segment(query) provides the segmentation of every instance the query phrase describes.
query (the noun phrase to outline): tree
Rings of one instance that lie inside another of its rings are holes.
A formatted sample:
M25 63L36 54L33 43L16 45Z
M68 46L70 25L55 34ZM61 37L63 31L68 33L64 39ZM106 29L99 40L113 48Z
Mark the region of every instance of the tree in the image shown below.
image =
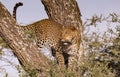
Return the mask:
M48 72L49 68L50 70L49 62L46 58L46 57L42 55L39 51L37 46L35 46L32 42L28 41L26 35L22 34L25 33L17 26L19 26L16 22L12 17L5 7L0 3L0 35L13 51L19 60L21 64L24 68L25 70L31 74L34 70L37 74L36 73L37 77L42 77L44 76L49 77ZM45 8L49 17L50 18L54 20L63 25L72 25L78 28L79 28L81 39L82 41L82 23L80 18L81 14L78 8L78 6L76 2L76 0L63 0L65 1L59 0L42 0L42 2L45 6ZM82 43L81 43L79 52L76 54L80 54L77 56L80 56L78 60L79 63L77 64L78 66L80 62L81 63L82 60L81 60L83 52L83 48Z
M63 0L65 1L59 0L60 1L56 0L42 0L42 2L45 6L45 9L50 19L51 19L63 25L67 26L72 25L76 27L76 29L77 27L80 33L81 40L83 40L82 33L83 35L82 28L83 28L82 25L82 21L80 17L81 17L81 14L76 1L75 0L71 0L67 1L69 0ZM83 56L83 46L81 41L80 45L80 49L78 53L77 52L78 56L78 61L76 61L78 62L74 61L71 63L75 66L81 65L83 61L82 62ZM75 58L77 57L73 57L73 59ZM75 64L76 63L78 64Z
M84 64L82 68L83 74L84 75L87 77L118 77L120 76L120 45L120 15L116 13L111 13L107 16L103 16L103 14L99 15L95 15L91 17L93 18L86 19L86 22L84 24L85 30L86 32L84 38L85 43L84 45L86 48L85 47L86 53ZM101 27L106 26L107 26L106 30L105 31L101 31L104 33L99 32L102 30L99 27L101 23L107 23ZM91 31L90 29L94 28L93 27L99 30L95 31L93 30ZM92 28L90 28L91 26Z
M13 51L18 58L18 59L22 65L25 69L26 70L43 70L41 69L45 70L47 69L46 66L49 67L48 63L47 62L46 60L45 62L46 58L41 54L40 54L38 49L37 46L33 46L35 45L29 42L24 34L22 35L18 32L20 31L18 25L17 25L15 20L12 17L5 7L0 3L0 12L1 10L0 15L0 34L1 36Z

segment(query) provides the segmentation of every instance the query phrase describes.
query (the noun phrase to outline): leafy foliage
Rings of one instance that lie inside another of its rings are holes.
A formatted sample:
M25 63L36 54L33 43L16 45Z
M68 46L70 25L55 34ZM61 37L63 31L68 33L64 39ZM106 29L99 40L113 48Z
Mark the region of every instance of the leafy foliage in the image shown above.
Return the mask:
M83 70L82 68L83 73L83 77L99 77L97 76L102 77L119 77L120 75L120 21L119 23L120 19L120 16L118 14L114 13L111 14L107 17L103 17L102 15L98 16L96 15L92 17L93 18L87 20L85 23L85 27L86 29L85 30L90 30L88 29L87 28L92 26L97 27L98 27L98 22L106 22L107 25L102 26L108 26L105 32L102 33L104 34L100 34L99 31L93 32L92 31L90 35L89 32L90 31L85 31L88 33L85 33L85 39L84 37L86 54L84 65L82 66ZM115 26L116 25L117 26L111 27L112 26L113 26L113 22Z

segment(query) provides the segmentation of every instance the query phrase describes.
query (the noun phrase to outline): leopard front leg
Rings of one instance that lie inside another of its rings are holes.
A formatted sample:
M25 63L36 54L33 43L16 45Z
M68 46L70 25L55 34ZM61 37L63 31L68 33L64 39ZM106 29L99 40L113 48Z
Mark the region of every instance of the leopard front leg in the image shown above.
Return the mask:
M78 57L79 57L77 53L79 48L78 48L77 44L72 44L74 45L65 45L67 46L63 45L62 50L63 50L63 54L66 56L64 56L66 63L67 69L70 71L77 71L78 67Z
M76 56L70 56L68 59L68 70L71 72L76 72L78 68L78 62L77 64L78 61Z
M58 51L56 53L56 59L58 63L60 66L64 66L65 64L65 63L64 59L63 54Z
M52 54L55 58L57 62L58 65L63 66L65 65L64 57L61 51L59 50L61 49L57 49L57 51L54 47L50 48L52 49Z

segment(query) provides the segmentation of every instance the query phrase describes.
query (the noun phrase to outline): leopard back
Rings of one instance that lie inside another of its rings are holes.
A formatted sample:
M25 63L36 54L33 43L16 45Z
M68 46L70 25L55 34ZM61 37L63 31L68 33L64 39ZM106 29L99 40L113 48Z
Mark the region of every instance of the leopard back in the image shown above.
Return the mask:
M66 61L67 59L67 65L69 61L69 64L73 64L75 60L72 60L77 58L72 56L77 55L76 52L78 52L80 40L79 40L80 38L79 33L79 29L78 31L75 27L71 26L65 26L61 25L58 23L50 19L44 19L28 25L26 26L21 26L21 27L24 31L26 35L27 33L29 38L33 38L36 42L36 43L40 49L41 53L43 50L43 52L47 50L46 49L48 50L47 53L50 53L50 56L54 56L57 60L59 64L60 65L64 65L65 61L66 63L65 59ZM13 16L16 20L16 12L18 7L24 5L21 3L17 3L14 8L13 15Z
M45 19L39 22L37 22L34 24L36 28L35 27L35 31L37 38L37 44L40 48L45 46L50 47L54 47L52 48L58 49L57 45L58 47L59 45L58 44L60 40L61 33L62 29L62 26L61 25L57 23L52 21L52 20L49 19Z

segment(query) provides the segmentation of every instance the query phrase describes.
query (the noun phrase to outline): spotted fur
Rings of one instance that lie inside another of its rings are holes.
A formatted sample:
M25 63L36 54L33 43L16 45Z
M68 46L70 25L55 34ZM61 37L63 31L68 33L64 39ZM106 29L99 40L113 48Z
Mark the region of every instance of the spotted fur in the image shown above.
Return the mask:
M49 52L54 56L57 61L59 65L63 65L65 64L66 66L71 68L71 67L75 65L72 65L74 60L75 62L77 58L76 57L76 52L78 52L80 40L79 31L73 26L64 26L50 19L43 19L45 20L41 20L25 26L20 27L26 32L27 30L27 33L31 35L31 34L34 35L35 39L36 39L36 43L40 49L40 51L45 51L45 49L50 50L47 52ZM19 2L14 8L16 10L12 11L15 13L13 13L13 17L16 18L16 12L18 5L19 7Z
M16 21L16 15L17 9L19 6L23 6L23 3L21 2L17 2L19 3L16 3L13 9L13 17Z

